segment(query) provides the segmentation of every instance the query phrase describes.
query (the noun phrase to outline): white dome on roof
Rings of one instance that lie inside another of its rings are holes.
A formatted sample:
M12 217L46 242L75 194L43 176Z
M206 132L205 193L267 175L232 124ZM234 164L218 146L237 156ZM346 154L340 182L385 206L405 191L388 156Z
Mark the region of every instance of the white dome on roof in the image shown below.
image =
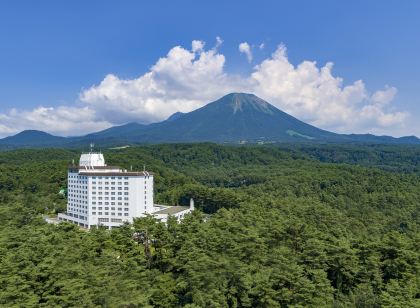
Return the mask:
M79 166L94 167L102 166L106 166L105 161L103 154L99 153L89 153L85 154L82 154L79 161Z

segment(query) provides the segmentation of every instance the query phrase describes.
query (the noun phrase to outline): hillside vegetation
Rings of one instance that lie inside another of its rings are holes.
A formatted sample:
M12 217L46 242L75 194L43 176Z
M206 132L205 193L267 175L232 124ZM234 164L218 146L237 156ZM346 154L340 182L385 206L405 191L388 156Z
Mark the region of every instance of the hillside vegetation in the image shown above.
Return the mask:
M80 151L56 149L8 151L0 154L0 306L13 307L153 307L420 307L419 258L419 215L420 201L419 148L391 146L266 146L234 147L209 144L172 144L104 151L107 164L153 171L155 175L155 202L170 204L187 204L190 197L194 198L199 209L179 224L171 220L166 226L149 217L111 231L98 229L87 232L69 224L47 225L41 216L65 210L66 200L57 191L66 186L67 166L72 159L78 160Z

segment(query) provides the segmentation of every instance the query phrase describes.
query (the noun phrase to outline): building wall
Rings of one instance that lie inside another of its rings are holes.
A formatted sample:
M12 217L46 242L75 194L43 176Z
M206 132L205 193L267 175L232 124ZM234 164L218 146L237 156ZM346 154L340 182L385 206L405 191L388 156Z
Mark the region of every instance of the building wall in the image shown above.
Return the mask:
M175 217L178 221L179 222L183 219L185 215L189 214L194 210L190 208L190 209L169 215L167 214L154 214L153 216L157 219L165 223L166 223L169 217L170 216L171 216Z
M74 221L80 224L82 220L86 227L101 224L107 226L117 226L125 221L132 222L134 217L140 217L146 214L153 212L153 175L139 176L128 176L121 172L121 175L109 176L103 175L99 172L94 175L84 175L73 171L68 172L68 202L67 211L70 216L74 217Z
M75 218L78 223L88 224L89 193L88 186L88 180L86 176L82 176L75 172L68 172L68 192L67 213L71 216Z

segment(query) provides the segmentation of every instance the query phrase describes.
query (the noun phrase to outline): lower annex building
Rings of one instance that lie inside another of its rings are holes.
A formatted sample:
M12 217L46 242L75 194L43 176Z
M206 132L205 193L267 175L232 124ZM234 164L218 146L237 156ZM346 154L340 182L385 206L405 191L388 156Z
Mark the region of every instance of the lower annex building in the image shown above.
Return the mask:
M58 220L71 222L88 229L94 226L118 227L125 222L132 222L134 218L151 215L162 221L166 222L170 214L180 220L187 214L194 210L194 201L190 199L190 206L167 206L154 204L153 186L154 182L153 173L146 171L128 171L117 166L106 166L103 154L93 151L91 145L91 151L81 155L78 165L72 164L68 170L68 187L67 212L58 214Z

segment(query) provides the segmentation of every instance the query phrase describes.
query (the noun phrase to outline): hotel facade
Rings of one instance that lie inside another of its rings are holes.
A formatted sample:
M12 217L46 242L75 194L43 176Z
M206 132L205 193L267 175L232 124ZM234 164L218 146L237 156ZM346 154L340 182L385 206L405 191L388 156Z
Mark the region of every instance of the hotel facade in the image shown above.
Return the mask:
M79 161L79 165L72 164L68 170L68 189L67 212L58 214L58 220L71 222L89 230L92 226L105 226L109 228L117 227L126 222L133 223L133 218L142 217L149 214L165 222L170 214L180 220L195 208L192 199L189 207L178 206L172 207L161 205L155 205L153 200L154 178L153 173L146 171L129 171L116 166L106 166L103 154L92 151L88 153L82 154Z

